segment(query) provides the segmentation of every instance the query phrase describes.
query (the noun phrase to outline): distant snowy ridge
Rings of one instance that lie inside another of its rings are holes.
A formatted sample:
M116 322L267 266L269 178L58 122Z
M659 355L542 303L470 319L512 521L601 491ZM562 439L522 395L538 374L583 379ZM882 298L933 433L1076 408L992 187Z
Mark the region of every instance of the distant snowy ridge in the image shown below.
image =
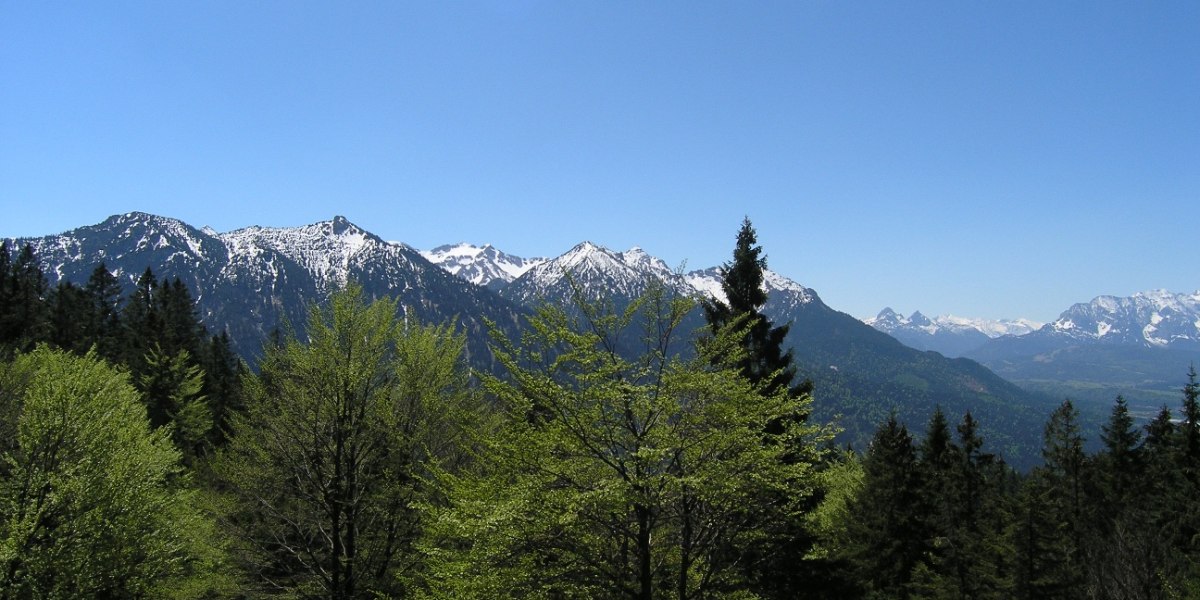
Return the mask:
M999 319L969 318L947 315L930 318L915 310L908 318L889 307L882 310L877 316L862 320L867 324L887 333L892 333L899 330L914 330L923 332L929 335L935 335L940 332L953 333L962 333L972 331L981 333L989 338L995 338L1007 335L1023 335L1041 328L1044 324L1028 319Z
M764 277L763 286L769 297L774 299L786 297L794 305L811 303L815 298L814 291L782 275L768 269L763 272ZM688 284L699 294L703 297L725 301L726 297L723 289L720 268L714 267L690 272L684 277Z
M868 325L893 337L912 348L938 352L948 357L957 357L965 355L979 348L991 340L1004 336L1018 336L1027 334L1039 328L1041 324L1025 319L999 320L966 318L949 315L930 318L917 311L906 317L890 308L885 308L875 317L862 320Z
M273 332L304 325L310 304L353 281L361 286L370 298L395 297L404 313L424 322L453 321L465 331L485 331L489 322L505 327L516 325L520 308L437 267L408 245L385 241L341 217L298 227L252 226L221 234L208 227L198 229L175 219L133 212L113 216L96 225L80 227L62 234L17 240L31 245L53 286L65 279L81 285L102 261L128 290L149 267L160 281L178 277L194 293L198 315L206 324L226 330L238 351L253 356ZM469 340L469 351L478 357L488 356L487 340L482 337Z
M627 297L633 297L642 292L648 279L659 280L675 291L691 296L724 300L719 269L715 267L682 274L673 269L664 261L636 246L620 253L588 240L577 245L558 257L527 259L501 251L489 244L482 246L467 244L445 245L422 253L426 258L450 272L476 284L498 289L518 281L517 289L506 294L519 300L527 300L533 296L553 295L552 291L565 285L568 277L593 289L601 289ZM811 302L816 296L811 290L780 274L767 270L764 274L764 288L773 299L787 299L789 304L796 305Z
M253 226L217 235L229 250L229 269L236 269L249 265L256 265L272 271L269 252L276 252L290 259L310 273L321 288L326 290L347 285L351 268L381 254L392 261L410 262L405 253L411 251L401 244L386 242L351 223L345 217L337 216L330 220L299 227L281 228Z
M1058 319L1039 330L1039 334L1060 336L1082 341L1094 341L1102 343L1140 344L1150 347L1200 347L1200 291L1192 293L1173 293L1162 289L1136 293L1130 297L1098 296L1088 303L1078 303L1062 313Z
M503 252L488 244L477 246L465 243L440 246L420 253L429 261L458 276L476 285L497 289L510 283L533 267L546 262L545 258L524 258Z

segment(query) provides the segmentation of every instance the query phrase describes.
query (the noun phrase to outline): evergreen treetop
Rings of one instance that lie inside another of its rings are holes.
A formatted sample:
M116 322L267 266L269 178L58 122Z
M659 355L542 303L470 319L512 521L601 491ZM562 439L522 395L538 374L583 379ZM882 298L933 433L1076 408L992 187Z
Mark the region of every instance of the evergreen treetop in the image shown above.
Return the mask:
M714 334L739 319L746 319L747 325L742 345L746 352L738 362L739 370L752 382L763 385L765 393L769 394L779 389L787 389L797 396L811 391L811 381L792 387L796 374L791 350L784 350L784 342L789 330L789 325L774 326L761 312L767 300L763 272L767 265L766 258L757 242L756 231L747 216L738 233L732 261L719 268L725 300L708 297L701 302L708 324Z

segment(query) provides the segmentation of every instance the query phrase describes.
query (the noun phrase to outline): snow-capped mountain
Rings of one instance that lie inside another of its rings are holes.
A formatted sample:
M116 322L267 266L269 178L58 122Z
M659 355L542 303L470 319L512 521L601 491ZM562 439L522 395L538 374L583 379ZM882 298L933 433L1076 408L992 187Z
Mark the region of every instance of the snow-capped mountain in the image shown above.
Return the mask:
M764 311L770 314L785 314L818 299L814 291L786 277L768 269L763 272L763 284L768 296L768 301ZM698 296L726 301L725 295L721 285L722 279L719 266L690 272L684 278Z
M477 246L465 243L445 245L420 253L429 261L458 276L474 284L497 290L501 289L533 267L545 262L546 258L533 258L527 259L500 251L491 245Z
M933 318L935 323L952 330L956 328L974 329L983 333L990 338L995 338L1010 335L1017 336L1024 335L1038 329L1045 324L1027 318L1007 319L998 319L970 318L951 315L944 315Z
M642 295L651 281L663 282L669 289L689 296L694 292L684 278L669 267L664 261L650 255L637 246L620 253L585 240L560 256L535 265L503 289L501 294L517 303L528 304L545 300L562 301L572 298L576 289L583 291L586 298L593 300L603 296L622 302Z
M677 293L691 297L724 299L719 268L714 267L681 274L662 260L649 254L638 246L620 253L586 240L555 259L535 259L523 273L511 281L511 287L502 291L503 295L519 303L528 303L544 299L565 300L573 294L572 286L595 292L590 298L602 294L620 299L631 299L644 292L649 281L659 281ZM786 312L816 299L815 292L775 272L768 270L764 272L764 287L769 295L767 311ZM452 261L433 261L453 272ZM489 269L498 268L493 264L488 264ZM499 251L495 255L510 256Z
M1134 405L1157 407L1164 402L1173 402L1190 364L1200 364L1200 292L1185 294L1156 290L1134 294L1128 297L1100 296L1089 302L1073 305L1052 322L1026 335L997 337L966 355L1011 380L1055 394L1110 402L1119 393Z
M1172 293L1162 289L1133 294L1129 297L1100 296L1087 303L1075 304L1039 332L1045 335L1061 335L1072 339L1115 344L1131 344L1162 348L1200 348L1200 291L1190 294Z
M226 233L195 228L175 219L137 212L114 216L97 225L79 228L56 236L15 240L15 245L31 244L52 285L64 279L81 285L101 261L128 287L149 268L158 279L179 277L195 294L198 314L210 328L226 330L242 354L252 356L275 328L302 328L307 318L307 306L352 281L359 282L370 297L397 297L404 314L429 323L455 319L465 332L484 332L486 318L507 327L517 324L519 309L486 290L463 281L429 262L419 252L403 244L386 242L341 217L296 228L249 227ZM474 342L472 351L486 354L486 343Z
M917 311L906 317L889 307L883 309L876 317L864 319L865 323L896 338L907 345L916 349L937 351L948 357L958 357L980 347L991 339L1005 335L1023 335L1040 328L1041 324L1027 319L997 320L963 318L949 315L930 318Z
M297 228L248 227L227 233L193 227L174 219L131 212L58 235L9 241L15 247L29 242L52 284L64 279L81 285L102 260L129 287L149 267L159 279L179 277L194 292L198 314L212 331L226 330L241 353L251 360L274 329L303 329L310 303L321 301L332 290L351 281L360 283L368 297L394 297L406 317L433 324L453 319L465 338L475 365L489 367L488 320L515 336L529 307L543 301L563 301L578 291L588 298L605 298L617 304L641 294L654 279L682 295L721 297L718 269L708 269L684 275L637 247L619 253L585 241L558 258L530 265L519 275L496 266L495 277L516 276L499 294L463 278L472 265L520 264L484 247L472 260L468 250L443 249L440 267L403 243L386 242L341 217ZM817 389L816 418L829 419L840 413L847 441L864 442L893 407L917 431L936 405L955 415L970 410L984 423L1015 424L1011 430L987 429L984 434L1000 448L1037 429L1044 413L1035 399L975 363L912 350L850 316L827 307L813 291L777 273L764 274L769 300L763 311L775 324L791 324L787 342L794 350L800 375L813 379ZM703 328L703 317L695 310L680 329L679 346L686 346L688 335ZM458 276L449 271L460 265Z

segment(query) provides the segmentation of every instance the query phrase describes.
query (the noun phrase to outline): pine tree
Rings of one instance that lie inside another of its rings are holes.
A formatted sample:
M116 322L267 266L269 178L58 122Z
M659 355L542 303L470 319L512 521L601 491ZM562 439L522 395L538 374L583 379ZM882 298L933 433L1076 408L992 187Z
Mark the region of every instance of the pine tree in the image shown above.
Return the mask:
M1183 464L1183 469L1196 485L1200 488L1200 382L1194 365L1191 365L1187 374L1188 382L1183 388L1182 421L1179 426L1179 434L1181 438L1181 448Z
M125 302L121 315L121 320L124 326L122 347L125 353L121 361L127 365L135 375L135 381L145 370L144 358L156 342L162 344L164 328L156 299L158 288L158 281L152 270L148 267L139 278L134 289Z
M894 597L906 598L910 597L912 576L925 555L928 537L922 512L921 494L924 487L912 438L893 413L876 432L863 462L864 476L862 489L851 505L850 513L855 517L848 530L849 543L848 557L866 598Z
M49 311L46 301L48 283L37 262L32 246L27 244L21 250L14 261L7 261L7 243L4 242L5 251L0 256L0 264L9 262L9 268L1 275L0 286L0 351L29 351L38 342L47 340L50 334Z
M1035 470L1023 486L1015 545L1017 549L1017 586L1022 598L1084 598L1083 538L1086 520L1085 501L1086 458L1078 422L1078 412L1070 400L1065 400L1052 414L1045 427L1043 449L1044 466Z
M245 365L232 349L230 338L226 332L222 332L210 338L208 346L202 357L202 367L204 374L204 395L207 397L213 420L210 441L215 446L223 445L226 440L231 421L234 415L243 411L245 407L243 395L242 381L248 371Z
M91 305L88 324L89 342L95 345L99 355L113 362L119 361L122 357L123 336L120 316L121 308L121 287L115 276L107 268L102 261L93 271L84 287Z
M151 424L155 427L172 426L170 430L172 439L183 454L185 461L189 464L206 451L206 442L213 427L213 417L203 392L204 373L185 349L173 354L168 354L156 346L145 357L146 371L141 375L137 385L146 403Z
M82 355L92 347L93 341L89 326L92 315L90 303L85 290L67 281L61 281L49 296L50 329L49 342L55 346Z
M768 395L779 389L789 389L792 394L797 396L811 391L811 381L806 381L792 387L796 374L791 350L784 351L784 344L790 325L775 326L760 312L767 300L763 272L767 265L766 258L757 242L757 235L750 221L746 217L738 233L732 261L720 268L724 301L715 298L703 299L702 305L709 327L715 332L739 319L745 319L748 324L742 345L746 352L737 365L750 381L761 384Z
M1110 520L1136 500L1139 494L1138 483L1141 478L1143 467L1141 452L1141 433L1135 426L1133 418L1123 397L1118 395L1112 409L1109 420L1102 428L1101 439L1103 446L1103 452L1098 458L1098 472L1103 500L1101 504Z
M1008 512L1009 494L1005 484L1010 471L994 454L982 452L983 440L978 434L978 423L968 411L958 426L960 504L954 521L956 525L952 542L957 558L955 565L958 587L964 598L1012 598L1011 582L1008 577L1013 550L1005 538L1005 532L1010 523Z

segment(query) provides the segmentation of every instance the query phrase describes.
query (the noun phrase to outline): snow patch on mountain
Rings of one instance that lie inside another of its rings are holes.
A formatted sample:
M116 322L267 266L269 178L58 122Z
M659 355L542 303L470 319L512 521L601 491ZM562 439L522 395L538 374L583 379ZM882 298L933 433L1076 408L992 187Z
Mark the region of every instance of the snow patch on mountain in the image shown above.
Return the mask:
M252 226L217 236L228 247L231 265L260 263L271 272L273 266L268 254L277 253L293 261L310 273L324 290L346 285L352 265L360 263L363 255L370 253L397 253L403 246L386 242L351 223L342 216L329 220L299 227L279 228Z
M524 258L503 252L488 244L478 246L466 243L441 246L421 253L426 259L448 271L476 285L497 288L508 284L538 264L546 262L545 258Z
M952 315L946 315L930 318L915 310L908 318L888 307L882 310L876 317L863 319L865 323L881 331L891 334L902 330L917 331L930 336L936 335L961 334L978 332L992 339L1006 335L1023 335L1039 329L1043 324L1027 319L998 319L969 318Z
M1200 347L1200 291L1191 294L1175 293L1159 289L1136 293L1129 297L1099 296L1087 303L1075 304L1060 315L1058 319L1041 330L1041 334L1067 337L1081 341L1097 341L1158 347Z

